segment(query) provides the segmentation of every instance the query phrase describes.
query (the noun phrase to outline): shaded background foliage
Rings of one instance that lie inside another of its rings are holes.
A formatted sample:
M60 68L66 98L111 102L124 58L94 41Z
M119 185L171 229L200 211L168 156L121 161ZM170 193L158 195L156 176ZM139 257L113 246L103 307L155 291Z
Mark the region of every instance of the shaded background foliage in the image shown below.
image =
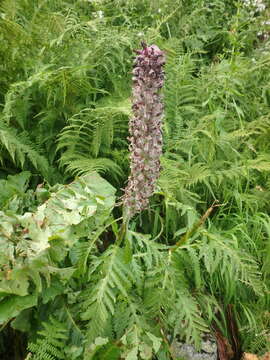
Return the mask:
M17 318L6 316L3 325L13 319L12 326L26 333L33 353L41 347L45 352L36 359L43 359L47 350L44 339L55 349L54 359L118 358L121 350L123 356L130 359L147 358L169 359L172 355L160 335L160 328L175 336L199 343L201 331L207 331L215 321L225 336L230 336L225 317L227 306L232 303L243 349L257 352L269 349L269 282L270 264L269 221L270 119L269 38L260 35L269 33L269 6L265 11L253 13L242 1L172 0L114 0L78 1L0 0L0 155L1 165L0 198L2 213L1 232L27 211L33 213L62 185L73 180L75 175L82 175L97 171L115 187L119 196L126 182L129 169L128 158L128 120L131 115L130 103L133 50L139 47L142 39L156 44L166 52L165 116L163 129L164 141L163 170L149 210L134 219L124 246L113 245L118 227L109 223L121 213L117 207L109 220L96 229L97 234L73 233L75 248L65 243L66 258L54 257L54 266L60 268L75 267L75 275L68 276L64 287L56 275L50 288L41 274L42 286L37 290L37 278L32 276L25 286L26 293L39 301L29 303ZM181 244L173 254L172 261L164 255L166 246L172 246L180 239ZM1 352L6 353L6 335L13 330L9 328L2 331ZM13 297L12 292L1 294L0 306ZM109 285L102 295L95 292L101 283ZM6 258L1 264L2 276L7 277ZM208 209L212 210L210 215L203 224L199 221ZM47 268L50 254L46 253L41 267ZM108 299L116 287L120 291L114 294L113 306ZM50 338L51 327L59 330L54 339ZM61 247L57 241L50 246L57 252ZM98 321L104 325L102 334L98 332ZM1 246L14 241L4 237ZM36 340L42 322L46 325ZM174 289L171 303L167 294ZM18 230L17 239L24 235ZM57 318L48 319L53 312ZM152 321L159 316L158 325ZM222 205L211 209L211 204ZM83 310L78 310L83 302Z

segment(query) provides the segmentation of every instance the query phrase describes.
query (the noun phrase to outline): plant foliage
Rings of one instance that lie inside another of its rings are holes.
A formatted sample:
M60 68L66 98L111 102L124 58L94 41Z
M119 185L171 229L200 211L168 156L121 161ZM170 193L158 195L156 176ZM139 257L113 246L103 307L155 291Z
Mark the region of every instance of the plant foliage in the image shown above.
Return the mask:
M269 112L270 100L270 53L269 4L261 11L241 0L158 0L154 1L142 0L58 0L0 0L0 304L0 357L4 359L66 360L147 359L170 360L175 358L172 344L179 340L192 343L199 348L203 335L218 329L232 344L234 335L228 322L227 310L232 308L242 351L264 353L270 349L270 241L270 178ZM119 201L128 178L128 122L131 115L131 76L134 49L139 48L141 40L157 45L166 55L164 103L162 172L148 210L134 217L124 234Z

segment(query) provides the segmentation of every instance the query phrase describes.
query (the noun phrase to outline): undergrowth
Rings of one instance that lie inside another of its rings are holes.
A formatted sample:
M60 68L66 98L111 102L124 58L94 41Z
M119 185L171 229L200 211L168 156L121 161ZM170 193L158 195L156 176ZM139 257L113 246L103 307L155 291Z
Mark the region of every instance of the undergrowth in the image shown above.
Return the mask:
M269 107L270 101L269 5L261 12L244 5L243 1L176 0L76 1L0 0L0 54L1 66L0 93L0 268L0 359L23 359L16 351L10 356L13 339L7 340L10 333L22 333L29 345L24 350L24 359L40 360L141 359L175 360L171 345L175 339L192 343L199 349L203 334L218 329L232 344L233 338L227 314L229 308L233 309L241 350L260 354L270 350L270 303L270 221L269 217L270 183ZM122 242L118 241L122 221L119 200L128 177L128 121L131 115L131 74L134 49L139 48L141 39L158 45L166 54L163 133L164 142L161 174L149 209L132 219Z

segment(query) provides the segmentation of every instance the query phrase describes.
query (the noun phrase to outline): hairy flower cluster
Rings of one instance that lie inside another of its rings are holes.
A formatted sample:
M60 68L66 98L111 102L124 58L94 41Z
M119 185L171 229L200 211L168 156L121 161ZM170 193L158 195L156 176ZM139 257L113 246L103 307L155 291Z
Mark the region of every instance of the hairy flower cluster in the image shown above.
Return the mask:
M130 120L129 127L130 135L129 139L130 143L130 165L131 171L123 199L123 204L128 218L130 218L147 207L149 201L149 197L153 194L155 183L159 175L160 169L160 157L162 153L162 137L161 122L163 115L163 105L159 91L163 85L164 79L164 74L162 69L165 63L165 57L163 52L155 45L148 46L142 42L143 50L136 50L137 55L134 62L133 77L133 103L132 107L133 111L133 116Z

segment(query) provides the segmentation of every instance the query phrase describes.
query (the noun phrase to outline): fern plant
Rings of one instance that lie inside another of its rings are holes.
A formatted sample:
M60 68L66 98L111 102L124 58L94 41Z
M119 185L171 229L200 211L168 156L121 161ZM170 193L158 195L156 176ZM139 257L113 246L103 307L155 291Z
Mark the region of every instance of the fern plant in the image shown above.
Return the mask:
M109 156L111 150L114 144L127 133L127 118L130 114L130 105L128 99L124 100L118 100L113 97L108 97L108 99L102 99L95 108L87 108L82 110L73 116L68 121L68 125L64 127L59 137L57 150L62 151L60 162L62 166L66 165L69 172L80 174L95 171L104 172L108 171L117 177L123 175L120 166L112 159L101 156Z
M66 344L67 336L67 331L64 325L59 322L51 317L50 322L46 322L42 324L44 328L38 332L38 338L36 343L29 343L28 348L30 352L31 358L28 354L28 358L35 360L52 360L65 359L65 355L64 352Z
M226 316L228 307L232 308L239 330L239 340L244 351L263 353L269 350L269 111L269 41L257 33L268 33L269 9L251 14L241 1L220 0L158 1L48 1L2 0L0 6L1 73L0 88L1 223L0 228L0 318L1 326L0 357L4 358L17 341L6 342L11 327L24 332L31 350L27 358L80 360L101 359L175 359L173 344L178 341L192 342L199 348L202 335L216 326L231 344L234 340ZM130 114L130 83L133 51L141 40L156 44L166 52L167 64L164 97L166 116L163 129L164 142L161 177L149 208L132 219L128 230L121 240L120 207L114 208L114 189L99 176L90 173L95 169L119 189L124 188L128 173L127 125Z

